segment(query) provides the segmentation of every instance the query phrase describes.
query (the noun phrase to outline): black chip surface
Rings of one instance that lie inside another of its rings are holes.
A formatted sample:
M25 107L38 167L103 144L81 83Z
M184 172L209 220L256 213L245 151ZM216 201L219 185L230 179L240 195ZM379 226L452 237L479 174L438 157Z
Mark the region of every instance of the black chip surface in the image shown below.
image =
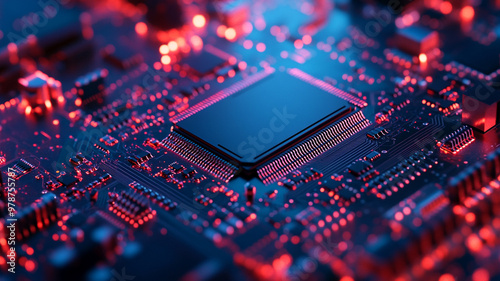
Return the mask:
M348 169L350 173L356 176L360 176L363 173L374 167L369 163L365 161L359 161L349 166Z
M213 72L227 63L227 60L219 57L207 51L203 50L198 53L196 53L189 57L184 59L181 63L188 66L190 70L192 70L196 75L203 76Z
M348 102L284 72L277 72L242 90L177 123L174 128L178 131L220 155L227 157L245 166L254 166L281 152L335 120L347 114L353 110Z
M76 178L71 174L65 174L57 179L63 186L67 187L71 187L75 185L79 180Z
M487 46L474 41L464 42L460 51L457 55L456 60L461 63L467 66L484 74L488 75L500 68L500 58L497 51L500 47L500 40L496 40Z

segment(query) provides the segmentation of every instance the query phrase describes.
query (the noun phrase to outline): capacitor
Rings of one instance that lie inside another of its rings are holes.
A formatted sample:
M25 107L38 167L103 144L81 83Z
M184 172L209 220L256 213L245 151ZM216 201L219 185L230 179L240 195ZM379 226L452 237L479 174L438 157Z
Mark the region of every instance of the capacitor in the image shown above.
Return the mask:
M244 187L245 191L245 195L247 200L247 204L252 205L255 197L256 189L256 188L253 184L252 186L249 182L247 183L246 183Z
M32 108L43 106L47 109L52 108L52 103L64 99L62 93L62 86L61 82L47 75L40 71L37 71L27 77L21 78L18 80L21 87L21 92L24 100L23 104Z
M19 82L22 87L22 91L21 91L23 98L29 106L34 107L40 106L45 104L48 108L52 106L47 106L50 102L49 97L50 97L49 90L49 86L47 82L48 76L39 71L38 71L24 78L20 78Z

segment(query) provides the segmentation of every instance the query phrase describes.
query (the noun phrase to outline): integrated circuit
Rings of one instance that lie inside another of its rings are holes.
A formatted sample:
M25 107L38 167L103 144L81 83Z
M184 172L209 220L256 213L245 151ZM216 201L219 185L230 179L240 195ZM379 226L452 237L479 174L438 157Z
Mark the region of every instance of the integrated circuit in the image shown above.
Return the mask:
M9 173L12 173L14 178L17 179L33 170L35 167L35 166L31 164L24 159L19 159L21 160L17 161L15 165L9 169Z
M139 150L139 151L131 156L130 155L127 159L131 164L135 165L139 165L144 163L153 158L153 156L149 151L145 150Z
M333 123L353 113L356 109L346 101L332 94L302 80L286 72L275 72L252 85L210 106L175 124L173 135L187 138L183 141L191 141L214 154L231 163L248 174L254 173L256 168L277 155L289 149Z
M500 46L500 40L496 40L487 45L482 44L471 40L466 40L465 42L461 42L462 47L456 57L456 60L460 63L464 65L480 72L486 75L488 75L494 72L500 68L500 65L498 56L497 51Z
M204 49L197 53L196 53L189 57L184 59L181 63L188 68L188 69L194 76L202 77L209 74L214 72L218 69L226 65L228 61L227 60L216 55Z
M56 180L59 182L64 186L68 188L72 187L79 182L79 179L74 176L71 174L66 174L61 176Z

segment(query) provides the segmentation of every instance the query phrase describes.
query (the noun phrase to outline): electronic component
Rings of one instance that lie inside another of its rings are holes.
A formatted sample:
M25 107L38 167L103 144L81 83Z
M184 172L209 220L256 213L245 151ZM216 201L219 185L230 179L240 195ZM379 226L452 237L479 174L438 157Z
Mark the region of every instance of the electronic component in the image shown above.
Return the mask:
M59 182L64 186L68 188L70 188L72 187L80 181L80 180L71 174L66 174L61 176L56 180Z
M455 131L438 142L437 144L443 152L455 154L467 146L475 140L473 131L469 126L464 125Z
M449 179L448 185L446 191L447 195L453 204L460 204L469 195L483 187L490 179L495 178L500 169L499 165L500 150L497 150L489 154L484 161L479 162L474 165L469 167L457 175Z
M398 30L396 37L397 44L400 49L412 55L417 56L420 54L425 53L435 48L439 47L439 36L437 32L433 31L421 26L410 26Z
M461 42L460 41L462 54L466 54L468 55L457 56L456 61L459 63L486 75L492 74L493 73L500 68L500 62L497 58L496 50L500 47L500 40L495 40L486 44L482 44L468 38Z
M378 140L379 139L385 135L389 133L388 132L385 128L381 127L374 129L368 132L367 135L370 139Z
M422 100L422 104L443 113L444 115L448 115L454 112L460 108L460 105L456 102L452 100L438 99L439 98L430 97L426 97L426 98Z
M182 60L181 64L185 66L193 75L202 77L207 75L211 73L214 73L229 62L225 59L220 57L204 49L199 52L192 55Z
M245 195L247 200L247 204L252 205L255 197L256 190L256 187L250 184L251 183L246 183L244 189L245 187Z
M107 145L108 146L113 146L117 144L118 142L118 140L113 137L109 136L110 135L106 135L101 138L100 137L100 141Z
M500 121L498 118L498 109L500 98L498 91L490 87L486 87L485 85L478 85L471 88L464 93L462 100L462 122L482 132L486 132L496 125Z
M41 198L30 205L18 211L15 217L17 221L15 231L17 239L22 240L31 236L55 222L59 219L59 215L57 199L55 195L51 193L47 193L41 197ZM5 221L0 224L7 226ZM10 236L9 232L3 234Z
M119 194L115 193L110 193L108 202L110 206L109 206L108 210L116 215L135 228L137 228L150 220L155 216L156 212L150 208L147 199L138 193L123 191Z
M52 103L58 101L61 97L64 101L62 94L61 82L54 79L48 76L40 71L36 71L36 72L26 77L19 79L19 82L22 87L22 93L25 104L27 109L26 110L27 114L37 107L43 107L43 110L52 108Z
M287 73L277 72L262 80L247 89L243 89L236 95L230 96L175 124L175 130L170 139L178 139L182 142L183 135L194 140L202 146L225 159L235 161L248 173L274 156L333 122L352 112L353 108L346 102ZM300 87L304 89L299 92L294 90ZM305 108L314 108L309 113Z
M104 90L105 84L104 86L105 81L104 81L108 74L108 71L105 69L98 69L83 76L78 78L75 83L75 87L77 88L77 94L83 101L87 101L100 95L101 95Z
M374 151L370 152L367 156L364 157L365 160L373 161L372 162L379 158L381 155L380 153L376 151Z
M17 179L33 170L35 166L31 164L24 159L21 159L15 163L9 171L9 173L12 173L14 178L16 178Z
M348 169L350 173L356 176L359 176L364 173L368 171L373 168L373 165L365 161L358 161L351 165L350 165Z

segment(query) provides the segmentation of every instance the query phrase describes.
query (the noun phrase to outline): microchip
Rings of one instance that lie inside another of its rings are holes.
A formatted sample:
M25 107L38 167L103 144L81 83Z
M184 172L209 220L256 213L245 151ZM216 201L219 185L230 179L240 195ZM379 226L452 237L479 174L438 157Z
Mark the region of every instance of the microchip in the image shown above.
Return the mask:
M207 178L202 174L197 173L197 175L196 173L193 177L194 182L199 183Z
M139 165L153 158L153 156L149 151L145 150L140 150L132 156L130 156L127 158L129 162L135 165Z
M348 167L348 171L352 174L356 176L359 176L364 173L368 171L373 168L373 165L365 161L358 161Z
M169 164L169 169L175 173L179 173L185 169L185 167L180 164L176 162L175 162L170 165Z
M80 179L75 178L73 175L68 173L68 174L63 175L56 179L62 184L62 185L68 188L73 186L80 181L78 180Z
M105 69L98 69L78 78L75 82L76 87L78 96L83 100L86 100L101 94L105 87L105 79L109 72Z
M454 110L459 108L459 104L456 101L443 99L435 98L434 96L430 96L423 99L423 104L425 100L425 105L444 113L448 113Z
M164 169L158 174L162 177L166 179L170 178L173 174L170 170L166 169Z
M202 77L214 72L227 64L227 60L213 54L205 50L200 51L200 52L188 57L181 61L181 64L187 67L194 75Z
M254 84L216 103L177 123L174 127L175 131L188 137L219 155L246 168L253 168L311 135L321 129L351 112L353 109L348 102L293 76L286 72L276 72Z
M498 53L498 49L500 48L500 40L496 40L488 45L484 45L478 42L472 40L468 40L460 44L461 48L456 48L456 45L450 46L452 53L457 53L454 56L455 60L462 64L480 72L484 74L488 75L500 68L500 61Z
M452 80L434 79L432 82L428 83L427 88L427 92L431 95L437 95L441 92L448 87L450 87L454 81Z
M189 178L196 174L198 172L193 168L188 168L184 170L183 169L182 173L181 173L184 178Z
M111 136L107 135L106 135L101 138L100 137L100 141L104 143L108 146L113 146L117 144L118 142L118 140Z
M374 139L375 140L379 139L387 134L388 134L388 132L385 128L381 127L374 129L368 132L367 135L370 139Z
M364 157L365 160L369 160L373 162L374 161L380 157L381 155L380 153L376 151L373 151L368 154L368 155Z
M34 169L34 165L31 164L24 159L19 159L21 160L17 161L15 165L10 168L9 169L9 173L13 173L13 177L16 179L17 179L33 170Z

